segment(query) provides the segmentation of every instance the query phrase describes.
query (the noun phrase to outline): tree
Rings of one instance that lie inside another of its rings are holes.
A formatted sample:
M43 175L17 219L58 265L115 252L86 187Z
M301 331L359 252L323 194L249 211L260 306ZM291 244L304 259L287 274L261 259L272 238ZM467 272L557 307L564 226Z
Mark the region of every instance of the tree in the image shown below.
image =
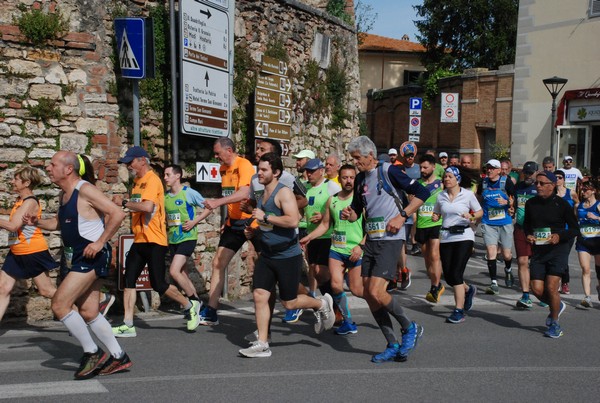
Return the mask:
M415 21L418 31L417 38L426 49L423 59L423 64L431 71L442 69L461 71L466 68L481 67L495 69L501 65L514 63L515 56L518 12L518 0L423 0L423 4L414 6L418 16L424 19Z
M372 6L364 3L360 0L356 1L354 10L355 16L357 33L358 43L360 46L364 40L365 34L371 31L378 16L379 15L374 11Z

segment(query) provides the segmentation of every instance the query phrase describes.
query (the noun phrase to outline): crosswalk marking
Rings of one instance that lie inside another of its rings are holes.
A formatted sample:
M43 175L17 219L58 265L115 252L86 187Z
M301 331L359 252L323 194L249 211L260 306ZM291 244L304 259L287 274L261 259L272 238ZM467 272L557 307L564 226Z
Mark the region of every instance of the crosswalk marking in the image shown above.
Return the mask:
M98 380L88 380L86 381L70 381L52 382L28 383L5 385L0 385L0 399L8 399L32 397L62 396L64 395L102 393L108 393L108 390Z

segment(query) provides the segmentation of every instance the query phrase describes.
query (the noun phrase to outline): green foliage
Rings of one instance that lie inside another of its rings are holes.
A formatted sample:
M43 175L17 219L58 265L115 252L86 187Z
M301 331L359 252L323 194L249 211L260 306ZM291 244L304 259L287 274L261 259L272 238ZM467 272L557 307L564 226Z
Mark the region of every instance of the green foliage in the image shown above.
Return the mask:
M61 84L61 93L63 97L73 94L75 91L77 86L73 83L69 83L71 84Z
M234 66L233 95L237 103L236 107L232 109L232 132L237 133L241 136L241 140L235 145L242 154L246 147L246 141L250 136L253 129L253 117L249 112L248 107L252 102L252 98L257 81L257 75L256 71L258 67L256 63L252 58L248 48L240 45L236 44L234 52Z
M439 80L446 77L449 77L458 75L457 73L450 70L442 69L436 69L430 73L427 77L421 77L419 80L419 85L423 86L424 90L423 104L426 109L431 109L431 102L435 100L440 91L439 90Z
M352 16L346 12L346 0L329 0L326 7L326 11L331 15L340 19L346 23L352 25L353 23Z
M326 78L327 98L330 104L331 118L330 128L344 128L346 126L344 121L350 119L350 115L347 110L347 101L349 89L349 85L345 70L341 66L336 63L332 63L326 71Z
M46 122L51 119L62 120L62 115L57 101L47 98L40 98L37 105L31 106L33 105L28 106L27 108L31 116L35 118L36 120Z
M288 52L285 46L285 41L278 37L270 38L266 46L264 54L266 56L271 57L276 59L287 63L290 60Z
M493 143L490 147L489 153L491 157L492 158L500 160L500 159L505 158L510 158L510 146L499 143Z
M118 93L118 86L116 81L115 80L111 80L107 82L107 92L113 96L113 97L117 97Z
M424 65L430 70L437 69L452 69L460 71L466 68L484 67L494 69L501 65L514 63L515 57L518 13L518 0L451 0L447 1L431 0L423 0L423 4L414 7L420 20L414 21L419 31L417 38L427 49L423 59Z
M92 140L93 138L96 134L94 130L90 129L88 129L85 134L87 138L87 144L85 150L85 154L89 154L90 153L93 141Z
M38 9L29 10L25 4L19 4L17 8L22 12L21 16L17 18L13 17L13 24L19 27L20 32L35 46L43 46L50 40L54 40L59 38L65 34L68 30L69 20L60 14L57 8L55 13L46 13Z
M356 0L354 9L356 24L357 36L358 44L360 45L364 42L365 34L371 31L378 16L377 12L373 12L373 8L371 5L367 4L360 0Z

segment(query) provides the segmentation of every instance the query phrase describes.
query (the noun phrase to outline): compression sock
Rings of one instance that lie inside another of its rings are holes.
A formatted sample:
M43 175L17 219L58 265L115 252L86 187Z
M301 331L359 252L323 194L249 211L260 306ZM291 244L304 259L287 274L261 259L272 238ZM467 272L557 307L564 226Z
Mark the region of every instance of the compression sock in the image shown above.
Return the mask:
M341 313L344 319L349 322L352 323L352 319L350 311L348 306L348 302L347 298L346 293L342 291L342 292L338 294L333 296L333 299L336 304L340 310Z
M497 266L496 259L488 259L487 262L488 269L491 280L493 281L497 280Z
M403 329L405 329L409 327L411 323L410 319L406 316L400 302L400 296L392 296L391 302L385 307L388 312L398 321Z
M505 265L505 271L507 272L511 272L512 269L511 268L512 259L510 260L506 260L504 261Z
M99 314L96 318L87 323L93 333L95 334L98 339L110 352L113 357L118 358L122 357L123 351L121 347L117 341L112 331L112 327L103 315Z
M373 316L381 330L389 345L397 344L398 342L396 335L394 334L393 327L389 314L385 308L380 308L380 309L372 313Z
M94 353L98 351L98 346L94 341L85 322L79 313L73 310L64 317L59 320L66 326L69 331L79 342L86 353ZM111 329L110 328L112 334L112 327Z

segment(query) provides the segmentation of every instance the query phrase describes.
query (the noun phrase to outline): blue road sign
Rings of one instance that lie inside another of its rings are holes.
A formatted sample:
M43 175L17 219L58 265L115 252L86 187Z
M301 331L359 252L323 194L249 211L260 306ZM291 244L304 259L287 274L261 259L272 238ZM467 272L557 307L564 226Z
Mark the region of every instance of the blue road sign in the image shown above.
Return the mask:
M146 51L145 53L146 40L145 36L146 30L145 24L146 22L144 18L134 17L116 18L114 21L115 33L117 41L118 53L118 61L121 71L122 77L126 78L143 79L146 75Z
M409 101L410 108L408 109L415 110L421 110L422 108L422 98L412 97Z

